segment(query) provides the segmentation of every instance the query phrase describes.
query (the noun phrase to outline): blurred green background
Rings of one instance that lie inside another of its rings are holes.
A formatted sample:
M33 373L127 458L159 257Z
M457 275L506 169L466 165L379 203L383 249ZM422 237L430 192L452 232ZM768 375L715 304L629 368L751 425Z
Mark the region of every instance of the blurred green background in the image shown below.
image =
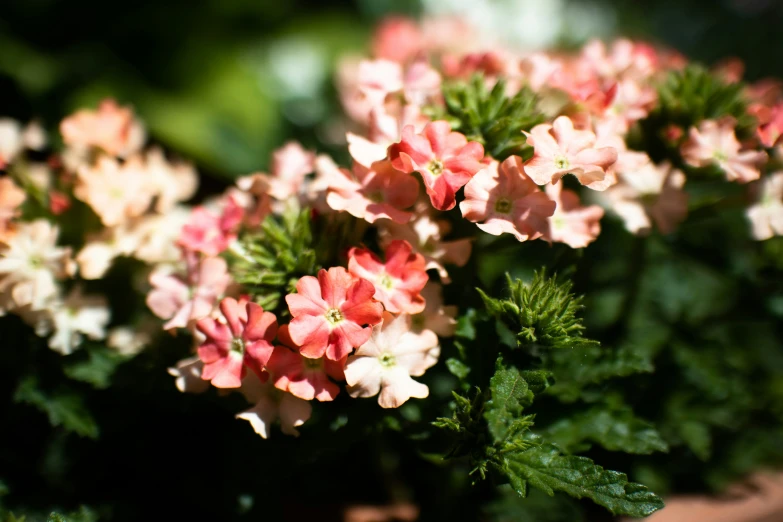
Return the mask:
M783 51L778 34L783 22L783 2L774 0L626 0L622 1L526 0L293 0L272 2L259 0L148 0L107 3L94 0L5 0L0 3L0 113L21 119L40 118L52 127L65 115L79 106L92 105L108 95L133 105L146 123L154 139L195 160L207 173L229 178L266 167L270 150L293 136L311 146L340 140L339 112L332 79L336 59L348 51L364 52L374 24L388 13L421 14L462 13L486 35L520 48L574 46L591 37L607 38L618 34L645 38L671 45L692 58L711 62L730 55L746 61L748 77L783 76Z

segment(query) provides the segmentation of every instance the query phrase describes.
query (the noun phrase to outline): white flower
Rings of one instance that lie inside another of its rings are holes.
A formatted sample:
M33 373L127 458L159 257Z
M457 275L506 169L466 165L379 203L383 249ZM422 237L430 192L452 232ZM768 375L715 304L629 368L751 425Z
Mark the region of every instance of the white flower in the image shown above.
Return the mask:
M240 391L250 403L256 404L253 407L236 415L237 419L247 420L251 425L256 433L265 439L269 438L270 426L278 417L280 421L281 431L285 434L298 437L299 433L295 428L302 425L311 417L312 407L309 402L277 389L270 383L262 383L256 374L252 372L248 372L242 383Z
M783 172L779 172L768 175L760 183L760 190L757 190L757 202L747 209L746 214L751 223L753 237L758 240L765 240L777 235L783 235Z
M440 352L437 335L428 329L417 333L411 332L411 317L405 314L395 317L386 312L382 323L374 327L371 338L356 351L355 355L349 357L345 371L349 394L353 397L372 397L380 392L378 403L384 408L397 408L412 397L419 398L427 398L429 391L427 386L412 379L411 376L421 376L425 371L436 363Z
M129 326L121 326L110 329L107 340L107 346L116 350L119 354L130 356L138 354L151 340L149 333Z
M45 308L48 301L58 293L57 279L70 275L74 272L70 257L70 249L57 246L58 229L42 218L29 223L19 224L15 235L6 240L5 247L0 246L0 294L10 294L11 302L14 307L30 306L33 311Z
M201 393L207 390L210 385L209 381L203 380L201 374L203 367L203 363L198 356L194 356L178 361L175 367L168 368L168 373L176 378L175 383L178 390L184 393Z
M84 335L93 340L105 339L106 333L106 326L110 318L110 312L103 297L97 296L82 296L80 289L76 287L64 301L53 306L51 310L51 320L54 332L49 341L49 347L58 352L65 355L69 354L81 344Z

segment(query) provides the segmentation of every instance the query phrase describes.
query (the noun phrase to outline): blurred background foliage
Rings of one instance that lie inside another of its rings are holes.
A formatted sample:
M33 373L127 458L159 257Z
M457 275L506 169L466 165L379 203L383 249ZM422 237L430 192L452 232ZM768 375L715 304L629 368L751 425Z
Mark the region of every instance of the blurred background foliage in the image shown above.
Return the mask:
M196 161L206 173L227 179L266 167L270 150L293 137L309 145L339 143L343 135L333 80L336 60L345 53L366 53L368 38L376 21L392 12L410 15L462 13L487 37L487 47L493 38L516 48L574 47L593 37L608 38L617 35L644 38L672 46L694 59L712 62L733 55L746 62L748 77L783 76L783 47L774 44L783 19L783 2L776 0L588 0L292 0L284 2L249 0L188 0L119 2L110 4L93 0L5 0L0 3L0 114L24 120L35 117L52 126L68 113L81 106L95 105L102 97L111 96L136 108L155 140Z

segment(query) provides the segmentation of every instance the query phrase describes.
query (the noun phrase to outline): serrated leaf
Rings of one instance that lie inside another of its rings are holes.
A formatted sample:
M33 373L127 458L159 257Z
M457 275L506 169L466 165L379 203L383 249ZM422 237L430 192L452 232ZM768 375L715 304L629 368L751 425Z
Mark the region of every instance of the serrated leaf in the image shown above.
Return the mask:
M70 362L64 365L64 373L72 379L89 383L100 390L109 386L111 377L119 365L129 358L107 347L97 346L90 346L75 355L83 360L76 362ZM83 358L86 353L87 361Z
M663 501L646 487L640 484L629 482L625 474L604 469L586 457L562 455L556 446L549 444L542 444L521 452L507 454L498 466L502 472L506 473L513 488L523 497L527 495L527 488L531 486L541 490L550 495L556 492L562 492L576 498L588 498L607 509L615 515L638 517L644 517L664 507Z
M530 390L526 381L515 367L505 367L502 356L497 359L495 375L490 379L490 398L485 405L484 418L486 419L489 431L496 443L504 441L508 438L513 423L522 417L522 411L533 402L533 394Z
M458 359L452 358L446 359L446 365L449 371L458 378L462 380L466 378L470 372L470 368L464 363Z
M40 389L37 378L33 376L26 376L19 384L14 395L14 401L32 405L48 415L50 424L54 426L61 426L67 430L91 438L97 438L99 431L96 423L84 404L81 396L71 391L59 391L48 394Z
M591 443L596 443L608 450L639 454L648 454L668 451L668 445L651 423L637 417L629 407L614 408L601 404L557 421L547 428L544 435L548 441L554 443L567 453L575 453L589 450Z

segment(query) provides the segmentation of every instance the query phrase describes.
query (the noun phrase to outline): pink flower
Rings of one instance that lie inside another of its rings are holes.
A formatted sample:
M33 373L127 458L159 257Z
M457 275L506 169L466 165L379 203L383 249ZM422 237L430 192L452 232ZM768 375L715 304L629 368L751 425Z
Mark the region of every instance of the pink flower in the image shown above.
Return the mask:
M375 287L374 297L384 304L385 310L395 313L419 313L424 309L425 303L420 293L428 281L428 276L425 269L425 259L419 254L413 253L411 245L405 240L393 240L386 250L386 264L382 263L376 255L367 249L352 248L348 253L349 261L348 268L350 273L357 277L363 278L372 282Z
M186 328L193 322L208 316L212 313L215 302L223 294L230 283L231 278L227 271L226 261L221 258L206 258L198 261L194 255L188 255L188 274L186 278L157 270L150 275L150 283L153 288L147 296L146 302L155 315L168 321L163 328L167 330L178 328Z
M422 48L424 37L417 23L412 19L394 16L383 19L375 31L372 43L372 50L375 57L403 63L417 55Z
M271 384L262 382L257 375L251 372L243 378L240 391L253 407L236 415L236 418L248 421L256 433L265 439L269 438L271 425L279 419L281 431L285 434L297 437L299 433L296 429L309 419L312 413L312 406L306 401L275 389Z
M536 184L555 183L566 174L574 174L582 185L587 185L604 179L607 170L617 159L617 152L613 147L594 148L596 137L593 132L586 130L575 130L572 122L567 116L559 116L552 125L541 124L534 127L530 133L525 133L528 144L534 147L534 157L523 166L525 171Z
M427 303L424 312L411 316L412 331L417 332L421 332L424 330L431 330L440 337L452 337L456 331L457 322L455 318L458 312L458 308L453 305L444 306L443 301L441 285L430 281L420 293Z
M523 171L521 157L511 156L498 166L495 162L478 173L465 187L465 199L459 206L464 218L474 223L483 222L476 225L482 230L493 235L499 235L503 233L511 233L520 241L538 238L547 230L547 218L555 212L555 203L549 199Z
M278 339L284 346L276 346L267 366L267 370L271 373L274 385L278 389L286 391L299 398L306 400L332 401L338 395L340 388L330 378L337 380L344 380L343 369L347 360L334 361L324 358L314 359L304 357L299 353L299 349L291 339L288 332L288 325L282 325L278 331Z
M463 186L481 169L484 152L482 145L476 142L468 142L464 135L452 131L447 121L436 121L428 124L421 134L415 134L413 126L407 126L403 129L401 141L390 146L388 153L394 167L406 173L417 171L421 174L427 192L434 207L439 210L449 210L455 206L456 191Z
M544 236L546 240L564 243L573 248L583 248L596 239L600 233L600 221L604 214L604 210L600 206L592 205L587 207L581 206L578 195L571 190L563 189L562 184L551 184L546 186L546 193L557 205L555 212L549 219L549 232Z
M300 346L302 355L309 358L319 358L324 356L333 361L342 360L353 348L365 343L371 333L369 327L380 322L383 309L381 303L372 299L375 289L371 282L363 279L355 280L343 267L333 267L328 270L319 270L318 277L304 276L299 280L296 287L298 293L286 295L286 301L293 318L289 326L290 337L296 345Z
M0 242L3 238L11 236L11 221L21 214L20 208L26 197L25 192L17 186L10 177L0 177Z
M380 59L378 60L364 60L359 64L358 77L359 82L358 87L360 92L368 101L371 107L376 107L383 104L388 94L394 93L402 90L403 86L403 68L399 63L387 60Z
M60 125L60 130L66 145L79 148L96 147L102 149L111 156L125 157L139 150L143 145L145 138L145 131L139 122L135 120L132 110L128 108L118 106L114 100L108 99L101 102L97 111L89 110L81 110L63 120Z
M627 229L634 234L647 234L651 230L653 221L662 234L672 233L686 217L688 208L688 196L682 189L685 183L685 176L681 171L674 169L667 163L657 166L651 162L636 170L620 174L620 182L609 189L606 194L614 211L623 219Z
M424 209L416 215L412 221L405 225L388 222L384 223L379 229L379 241L382 248L386 249L393 240L398 239L404 240L410 243L416 251L424 257L426 263L425 270L436 269L442 282L447 284L450 280L444 264L448 263L458 266L465 266L470 256L472 238L445 241L441 239L448 234L450 229L450 223L446 220L435 221Z
M709 120L703 121L698 128L690 128L688 141L681 148L683 159L690 165L696 167L705 167L709 165L716 165L724 171L729 181L737 181L744 183L758 179L760 175L759 167L767 161L767 155L764 151L749 150L740 152L741 146L735 135L734 129L736 123L733 118L727 117L719 121Z
M351 171L337 167L330 158L319 158L318 165L319 175L323 175L328 187L326 202L333 210L346 211L355 217L366 220L371 223L384 218L400 223L405 223L411 218L412 214L403 210L413 205L418 197L419 184L413 176L396 170L389 161L374 162L368 169L355 161Z
M197 323L197 329L206 336L206 340L198 347L198 355L204 364L202 375L202 379L211 381L213 385L219 388L235 388L239 387L248 367L259 374L266 365L274 349L272 342L277 332L277 320L274 314L264 311L262 307L252 302L238 302L231 297L221 300L220 309L226 323L210 318L202 318Z
M233 197L228 196L221 216L203 207L198 207L194 209L188 222L182 229L178 244L188 250L202 253L207 256L216 256L227 249L237 237L236 231L244 216L244 209L236 203Z
M756 110L756 116L760 123L756 133L760 142L766 147L772 147L779 143L783 134L783 104L780 103L771 108L758 104L754 107Z
M758 240L765 240L777 235L783 235L783 172L777 172L767 176L761 180L756 203L749 207L746 212L747 216L751 223L753 237Z
M419 398L427 398L429 391L427 386L412 379L411 376L420 376L437 362L440 350L437 336L431 331L425 330L418 334L410 331L411 326L410 316L403 314L396 317L387 312L383 317L383 323L373 328L372 337L357 350L356 354L348 358L345 374L349 394L353 397L371 397L380 393L378 402L382 408L395 408L400 406L412 397Z

